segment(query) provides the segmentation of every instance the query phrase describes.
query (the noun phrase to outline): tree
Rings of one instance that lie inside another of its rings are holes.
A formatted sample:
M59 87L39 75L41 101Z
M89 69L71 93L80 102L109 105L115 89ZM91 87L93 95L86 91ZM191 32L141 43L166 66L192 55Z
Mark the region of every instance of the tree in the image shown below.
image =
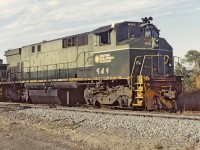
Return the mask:
M200 52L196 50L189 50L185 56L186 63L187 62L191 64L195 64L193 65L197 66L197 68L200 68Z
M184 62L185 60L185 62L190 64L191 69L186 76L184 74L185 80L185 85L194 90L199 90L200 88L200 52L197 50L189 50L185 56Z

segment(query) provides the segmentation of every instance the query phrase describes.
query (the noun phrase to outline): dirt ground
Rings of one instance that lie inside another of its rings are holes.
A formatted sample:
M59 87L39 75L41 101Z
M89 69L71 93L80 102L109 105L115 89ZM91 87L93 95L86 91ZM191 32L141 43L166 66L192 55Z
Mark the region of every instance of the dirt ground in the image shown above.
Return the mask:
M100 150L121 149L125 149L131 146L130 141L124 143L124 140L117 136L109 135L103 133L103 131L98 131L102 133L102 134L96 133L98 134L92 134L96 131L92 128L90 132L81 131L77 131L78 126L72 122L67 121L65 124L65 120L59 121L53 120L55 121L44 120L41 113L41 117L27 116L22 113L18 113L18 111L14 109L0 108L0 150L47 150L45 149L54 150L96 150L96 149ZM117 143L121 143L118 146ZM109 149L107 146L109 143Z
M61 111L59 113L55 113L59 110L54 110L48 111L44 109L22 109L20 110L16 109L0 108L0 150L47 150L45 149L54 150L113 150L154 150L159 149L168 150L172 150L171 140L166 140L160 139L157 133L153 136L149 136L150 132L147 136L143 135L142 138L129 132L133 130L132 128L125 130L120 130L113 128L110 126L102 126L109 122L114 125L116 123L109 119L111 117L104 115L104 119L96 117L103 121L100 126L98 120L94 125L94 122L90 122L91 120L84 121L84 120L79 113L71 113L71 115L69 115L69 112ZM74 118L78 117L77 121L70 117L64 118L58 116L62 115L67 112L67 115L71 116L75 114ZM182 145L175 145L175 143L180 144L184 142L173 142L173 149L179 150ZM191 141L184 149L189 150L189 149L194 150L193 145ZM135 122L140 121L139 118L141 117L131 118L127 117L127 119L136 119ZM53 119L49 114L50 112L56 115ZM87 116L90 115L96 120L94 116L96 114L86 114ZM200 141L196 141L197 145ZM141 132L138 131L138 133L142 133L142 129ZM25 111L30 110L32 111Z
M28 120L22 116L10 111L11 110L0 109L0 150L35 150L33 149L41 150L48 149L65 150L67 149L72 150L81 149L79 143L73 141L73 139L70 139L68 135L65 136L54 133L56 132L51 132L53 126L49 125L45 125L40 123L39 120L31 120L33 121Z
M0 150L47 150L45 149L54 150L94 150L99 149L97 150L124 149L141 149L141 142L137 141L134 141L135 144L132 143L133 138L128 138L129 140L127 142L127 137L121 138L125 135L116 134L118 133L113 132L113 134L109 134L105 131L101 129L96 130L95 128L90 130L82 131L84 130L79 131L77 130L78 126L72 122L67 121L67 123L63 123L58 121L51 122L47 120L45 121L40 117L34 117L23 115L23 113L18 113L15 109L10 109L0 108Z

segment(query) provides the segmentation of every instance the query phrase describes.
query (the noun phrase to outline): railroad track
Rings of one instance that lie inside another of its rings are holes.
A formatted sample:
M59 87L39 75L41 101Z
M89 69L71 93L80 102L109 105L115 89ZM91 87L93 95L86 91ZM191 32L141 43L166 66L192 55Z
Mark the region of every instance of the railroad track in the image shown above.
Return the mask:
M195 120L200 121L200 112L192 112L176 113L158 112L150 112L146 111L140 112L142 111L124 110L117 110L105 108L100 109L102 108L86 107L69 107L56 105L38 104L17 103L15 103L9 102L0 102L0 108L3 108L11 110L17 110L33 108L38 109L44 109L63 110L77 112L88 113L114 115L130 116L145 117L151 117L171 119L191 120Z

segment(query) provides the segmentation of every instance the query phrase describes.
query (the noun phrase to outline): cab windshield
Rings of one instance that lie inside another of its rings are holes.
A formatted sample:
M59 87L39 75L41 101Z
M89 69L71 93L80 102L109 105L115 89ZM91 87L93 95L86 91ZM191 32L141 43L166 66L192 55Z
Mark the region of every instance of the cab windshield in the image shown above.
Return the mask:
M156 27L150 24L146 25L144 28L145 32L144 36L147 37L159 38L159 30L156 28L154 28Z
M120 42L134 37L137 38L142 37L143 33L142 28L138 26L126 24L122 26L116 28L117 36L117 41Z
M137 24L136 26L134 23L130 24L131 23L127 24L129 23L121 25L116 28L117 36L117 42L121 42L125 40L127 40L133 38L148 37L159 38L159 31L155 26L151 24L146 24L148 25L141 26L141 24L139 25Z

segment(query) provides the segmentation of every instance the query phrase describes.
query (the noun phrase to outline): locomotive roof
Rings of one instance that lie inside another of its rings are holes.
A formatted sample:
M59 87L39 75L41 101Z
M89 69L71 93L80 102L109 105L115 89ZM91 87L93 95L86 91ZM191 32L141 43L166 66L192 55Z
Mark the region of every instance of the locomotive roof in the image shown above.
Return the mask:
M116 27L120 27L118 28L125 26L125 25L129 25L138 27L142 27L147 25L151 23L136 22L126 21L123 22L117 23L116 24L106 25L98 28L92 31L88 32L86 32L78 34L68 36L64 37L51 40L44 40L41 42L31 44L23 46L21 48L29 46L38 45L43 43L50 42L63 39L77 36L87 34L93 33L91 34L96 34L104 32L111 30ZM158 30L159 30L155 25L151 24L152 25ZM13 50L12 48L11 50ZM9 49L8 51L10 51Z
M110 25L106 25L98 28L92 31L82 33L73 35L71 35L64 37L51 40L45 41L47 40L45 40L41 42L36 43L24 46L23 47L35 45L41 44L46 42L50 42L63 39L77 36L87 34L93 33L94 34L107 31L112 29L112 24ZM143 23L141 22L137 22L123 21L125 22L116 23L115 26L116 27L124 26L126 24L135 24L137 27L137 25L141 25Z
M41 42L36 43L27 45L26 46L22 46L22 48L25 47L29 46L38 45L43 43L50 42L58 40L62 40L63 39L77 36L91 33L92 32L85 32L83 33L77 34L64 37L50 40L44 40Z
M120 27L118 28L125 26L126 25L139 26L137 27L142 26L140 25L144 23L140 22L135 22L125 21L123 22L122 22L114 24L103 26L96 29L91 32L94 34L95 34L108 31L116 27Z

